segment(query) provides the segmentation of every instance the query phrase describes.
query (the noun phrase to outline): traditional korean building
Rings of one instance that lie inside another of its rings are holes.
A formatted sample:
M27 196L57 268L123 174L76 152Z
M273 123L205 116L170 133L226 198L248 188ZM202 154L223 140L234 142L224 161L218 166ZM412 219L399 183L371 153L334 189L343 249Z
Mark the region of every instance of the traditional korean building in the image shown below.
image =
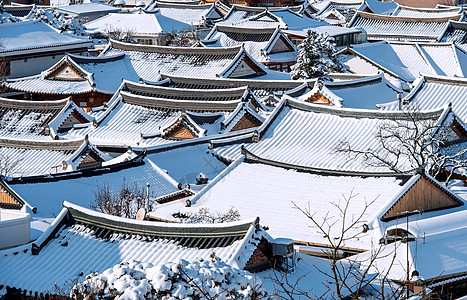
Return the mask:
M262 124L266 118L264 112L270 110L264 104L245 87L217 89L202 89L174 88L148 84L135 83L124 81L120 89L114 96L107 105L94 110L96 119L93 126L78 128L69 132L68 137L85 136L89 135L90 139L98 144L113 145L125 144L134 147L145 147L149 149L171 143L186 143L192 141L201 142L220 134L231 135L238 135L246 131L251 131Z
M289 7L285 8L268 9L260 8L246 7L234 5L226 15L223 20L217 23L217 25L250 28L281 28L289 37L294 44L300 43L306 36L308 30L324 33L328 34L335 39L337 46L365 42L366 38L363 35L361 30L353 28L347 28L332 26L325 22L312 17L308 17L309 13L305 13L306 9L302 8L296 11Z
M398 5L391 15L393 16L414 17L436 18L439 17L454 17L458 15L463 13L463 8L459 7L454 7L456 6L451 7L421 8L406 6L402 5Z
M199 89L218 89L240 87L248 86L249 91L259 98L267 102L268 99L263 99L266 97L270 98L273 94L280 93L297 88L302 85L304 81L296 80L268 80L246 79L211 78L206 79L204 78L197 78L185 77L163 74L161 74L160 81L156 84L163 86L180 88ZM315 79L310 79L304 82L309 82L311 84L315 83Z
M446 16L422 17L390 16L380 15L359 11L348 25L348 27L362 27L367 33L368 37L368 41L374 41L391 40L402 41L425 42L434 42L439 40L444 33L450 21L462 21L464 17L463 14L451 15Z
M191 77L216 78L254 78L267 80L272 79L290 79L289 74L266 69L262 64L255 61L242 46L229 47L225 48L204 48L198 47L194 48L180 47L145 46L141 45L129 44L115 41L111 41L109 45L103 52L102 56L110 56L123 53L127 55L135 71L143 80L156 81L160 73ZM141 57L151 58L142 62Z
M157 81L162 73L192 77L217 78L254 78L268 80L290 79L289 74L271 70L254 60L242 46L223 48L199 48L151 46L124 43L112 41L100 57L88 57L68 55L52 67L38 75L6 81L2 84L11 92L18 92L11 97L32 99L37 100L62 98L71 96L74 102L81 107L89 109L93 107L101 106L110 99L112 94L116 92L123 79L134 81L144 80L149 81Z
M162 36L167 33L178 32L191 29L190 25L165 16L158 12L152 13L146 13L142 11L136 11L138 12L126 13L110 13L92 21L86 23L86 28L93 36L102 35L108 38L113 38L113 35L118 34L123 35L128 34L128 38L139 44L152 45L159 45L166 40Z
M52 27L41 21L27 21L22 22L0 24L0 35L2 39L0 46L0 56L1 72L0 77L9 78L34 75L50 67L62 58L65 53L84 54L93 43L87 38L79 37L65 32L60 33Z
M123 54L112 56L95 57L85 56L76 56L69 53L53 66L37 75L33 76L7 80L2 84L10 93L11 97L23 99L38 100L62 99L69 96L79 106L89 110L90 107L101 106L105 102L109 100L113 94L118 89L122 79L138 80L138 76L132 68L128 58Z
M202 46L209 47L229 47L243 44L245 49L255 60L264 64L270 69L279 71L290 72L290 67L296 63L297 52L295 46L279 28L247 28L216 25L203 41L200 42Z
M343 143L349 143L355 146L354 150L378 149L382 145L375 135L380 125L395 122L408 122L407 113L402 112L354 109L346 109L325 105L295 100L285 94L282 100L265 123L252 134L237 138L240 142L232 140L220 140L212 141L212 147L215 155L226 161L232 162L240 156L240 145L244 145L246 150L263 159L291 165L296 165L318 171L323 170L345 171L357 173L362 172L369 172L374 174L392 172L388 167L383 165L365 164L363 157L359 156L349 160L348 153L337 153L336 148ZM462 129L464 124L449 107L426 111L421 111L419 115L420 121L428 120L453 132L455 137L463 138L462 132L456 129L459 125ZM414 169L407 159L400 158L399 171L409 171ZM332 124L332 127L318 125L320 124ZM306 155L306 153L314 153L314 155Z
M442 107L451 106L461 120L465 120L467 117L467 105L464 103L467 96L467 79L454 77L436 76L424 75L414 83L414 89L400 101L393 101L389 103L382 103L377 106L384 110L396 110L410 108L414 107L421 110L428 110ZM463 137L467 137L467 133L460 131L459 134L463 135ZM441 97L437 95L444 95Z
M33 292L51 292L55 285L63 285L68 280L73 280L79 274L88 275L91 270L101 272L120 263L132 260L137 260L156 265L162 265L180 259L209 259L213 252L224 261L235 268L249 270L270 268L271 263L267 256L261 252L263 260L256 258L255 251L264 251L260 244L269 244L272 240L259 224L257 219L241 221L228 224L195 225L187 224L167 224L121 218L93 211L64 201L64 207L46 232L33 242L12 250L2 250L1 286L4 293L7 285L10 293L12 287ZM47 262L47 268L42 267ZM92 259L97 257L106 259ZM29 271L24 273L21 269Z
M328 237L316 228L309 229L313 224L306 213L312 214L319 223L327 218L334 221L342 217L339 208L346 207L346 227L362 214L360 225L366 224L368 228L363 234L361 226L356 226L345 233L348 237L356 235L358 239L346 239L342 245L342 250L346 255L360 253L371 248L371 241L378 243L387 228L408 217L413 219L426 218L441 214L464 210L465 200L428 175L397 174L338 172L323 169L316 170L263 158L244 150L244 155L235 161L208 184L208 186L190 199L190 207L185 201L177 200L157 206L152 215L173 220L172 213L190 213L205 207L217 212L227 211L230 206L234 206L242 216L248 217L257 213L273 237L285 237L293 239L299 251L318 256L325 256L325 251L331 247ZM339 226L329 228L328 235L334 238L340 237L342 228L339 221ZM423 211L424 216L417 215L416 210ZM281 218L277 218L277 211L281 211Z
M194 26L198 28L203 28L222 18L225 13L215 4L193 5L195 4L182 4L162 2L154 0L146 6L145 11L150 12L159 12L163 16L182 22L190 26Z
M97 19L106 15L110 13L116 13L121 11L121 8L117 7L110 6L102 3L94 3L86 3L67 5L61 5L56 8L56 10L65 14L71 17L76 17L80 19L84 23Z
M392 84L381 74L358 79L329 82L327 81L323 82L319 81L305 83L294 89L284 92L283 94L294 98L298 100L307 102L334 106L339 107L366 109L376 109L380 102L379 99L397 99L399 94L404 95L405 92ZM362 98L361 95L368 95Z
M378 72L382 72L387 79L393 81L397 79L407 82L412 82L418 78L421 74L425 74L455 77L465 77L467 74L467 53L455 44L451 43L432 43L410 42L399 42L391 41L389 42L377 42L368 44L357 45L341 50L338 54L349 68L350 72L358 74L366 74Z
M449 25L443 35L441 36L440 41L443 42L450 42L454 43L465 51L467 51L467 26L465 22L450 21Z

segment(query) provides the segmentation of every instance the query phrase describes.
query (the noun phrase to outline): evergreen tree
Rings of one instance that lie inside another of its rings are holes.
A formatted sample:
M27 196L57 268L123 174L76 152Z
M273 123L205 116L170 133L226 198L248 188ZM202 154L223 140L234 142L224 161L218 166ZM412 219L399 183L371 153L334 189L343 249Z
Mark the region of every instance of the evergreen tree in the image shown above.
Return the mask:
M327 75L332 72L342 72L346 70L346 66L334 55L336 51L333 43L333 39L326 34L314 32L308 29L307 36L300 45L298 45L299 52L296 64L292 68L291 75L292 79L320 78L329 80L331 78Z

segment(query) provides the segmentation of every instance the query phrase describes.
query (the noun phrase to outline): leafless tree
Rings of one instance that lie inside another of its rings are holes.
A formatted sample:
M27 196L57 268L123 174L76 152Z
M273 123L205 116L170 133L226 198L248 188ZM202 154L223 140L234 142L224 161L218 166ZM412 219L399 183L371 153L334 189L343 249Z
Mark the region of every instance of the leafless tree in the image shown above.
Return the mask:
M120 28L116 28L112 26L110 24L103 30L102 34L106 36L111 39L120 41L128 43L134 43L134 37L136 33L136 30L132 28L127 28L124 30Z
M108 182L98 186L97 191L94 191L95 199L90 205L91 208L95 209L107 214L119 216L127 218L135 218L139 209L145 207L148 202L153 196L152 192L147 193L145 187L141 186L140 187L136 181L132 185L128 185L124 178L121 187L114 190Z
M184 213L178 212L173 214L173 217L179 219L183 223L204 223L208 224L219 223L231 222L240 220L240 213L235 208L231 207L226 213L221 213L217 212L216 214L211 213L208 208L199 208L198 212L190 213Z
M189 47L193 45L194 44L196 39L195 38L192 32L188 30L183 31L179 32L174 31L160 34L158 38L158 42L160 45L167 46L185 47Z
M335 154L346 154L349 162L359 158L363 158L363 164L367 166L387 168L397 173L416 171L425 171L434 176L444 175L447 183L458 169L467 167L467 150L464 144L465 140L459 138L449 125L441 124L433 118L427 118L417 109L406 109L404 113L404 118L393 119L383 123L376 128L375 137L378 142L376 147L369 149L359 149L348 141L342 140L334 148Z
M2 154L0 154L0 175L7 176L11 176L14 174L14 170L22 160L21 158L14 158L10 156Z
M300 287L300 281L309 275L305 274L297 280L291 280L287 273L274 272L271 278L275 285L278 298L291 300L296 298L313 299L361 299L369 290L376 299L390 299L395 297L400 290L398 286L388 278L389 272L395 261L395 252L399 244L386 245L382 243L372 247L365 259L348 257L344 257L343 251L351 241L355 241L366 235L365 220L368 209L376 200L365 202L364 208L357 213L351 213L350 208L357 199L358 195L352 191L349 196L342 195L342 201L332 203L337 214L330 212L323 216L315 213L310 205L304 208L293 203L294 207L304 214L312 223L311 228L315 229L325 237L328 248L324 249L324 256L329 261L330 267L325 269L315 266L318 271L327 279L322 282L325 288L325 292L318 295L312 290L307 290ZM390 262L386 269L379 272L377 261L387 258ZM378 286L370 287L378 275ZM388 247L396 247L389 250Z

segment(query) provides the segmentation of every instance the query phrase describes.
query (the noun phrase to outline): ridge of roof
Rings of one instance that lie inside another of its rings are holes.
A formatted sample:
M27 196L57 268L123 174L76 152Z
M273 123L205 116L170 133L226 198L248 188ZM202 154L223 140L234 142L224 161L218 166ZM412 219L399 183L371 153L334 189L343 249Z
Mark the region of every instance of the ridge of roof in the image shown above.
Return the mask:
M458 14L453 16L439 17L415 17L395 16L391 16L369 13L361 11L357 11L356 15L358 15L363 18L376 20L380 20L396 22L407 22L411 23L416 22L423 22L427 23L436 22L446 22L450 20L460 21L464 14Z
M360 119L361 118L388 119L388 118L404 120L410 118L405 112L401 111L391 111L373 110L365 109L343 108L338 108L319 104L309 103L301 101L298 101L286 95L283 96L286 100L286 105L293 108L302 110L304 111L320 113L326 113L336 115L343 117L348 117ZM442 107L436 109L419 112L419 119L429 119L438 118L445 112L446 108Z
M125 84L123 91L136 92L146 94L156 93L160 95L168 95L172 96L177 97L189 96L193 98L202 97L210 98L229 97L229 98L234 97L242 98L244 94L248 91L248 86L231 87L223 89L192 89L172 87L167 87L163 86L142 84L124 80L123 83ZM225 91L225 94L221 93Z
M171 8L190 9L201 9L199 10L205 9L209 9L216 5L214 4L181 4L177 3L167 2L154 1L153 3L156 7Z
M132 44L118 41L110 39L109 43L112 48L129 51L133 51L155 53L159 53L174 54L191 56L196 55L235 55L242 51L242 46L206 48L207 47L176 47L166 46L150 45Z
M82 63L84 64L89 63L102 63L111 62L123 59L126 55L127 54L122 53L114 55L104 56L99 56L95 57L91 56L85 56L68 53L67 55L71 58L73 59L73 61L79 64Z
M177 82L198 83L201 85L205 85L208 83L224 83L230 86L240 86L259 87L257 86L266 87L270 87L270 84L274 84L274 87L280 86L285 87L289 87L293 86L295 87L299 86L305 82L312 81L316 81L315 79L303 80L284 80L280 79L276 80L265 80L252 78L247 79L217 78L197 78L185 77L162 73L161 76L164 79L169 79Z
M217 31L222 32L235 32L251 34L258 34L256 35L263 34L271 34L271 35L278 29L275 27L266 27L262 28L258 27L245 27L229 25L224 25L216 24L213 30L217 29Z
M3 147L17 148L33 150L39 150L62 151L73 151L77 149L85 142L84 138L75 140L52 140L48 141L38 140L24 140L14 139L0 138L0 146Z
M131 219L111 215L96 211L64 201L62 207L68 209L74 219L80 222L100 227L112 229L120 229L126 232L134 234L141 234L156 233L162 236L193 236L206 237L239 234L246 233L250 226L258 224L259 218L224 223L206 224L165 223Z
M401 9L412 11L431 12L445 12L454 11L461 12L463 8L459 7L450 7L434 8L416 7L412 7L400 4L399 4L397 9L403 10Z
M258 163L272 166L287 169L293 169L302 172L327 176L340 176L373 177L406 177L411 176L415 173L413 170L401 173L391 172L366 172L337 170L333 170L303 166L282 162L262 158L254 154L246 149L242 146L241 150L243 155L245 156L244 162Z
M21 100L5 98L0 97L0 107L3 107L11 109L15 109L38 110L60 110L64 108L67 104L70 99L70 97L58 100L33 101L31 100Z
M170 109L175 110L186 110L184 109L195 111L233 111L242 100L242 99L222 101L211 101L189 100L179 100L160 98L149 97L140 95L131 94L124 91L120 91L121 98L123 102L130 104L137 105L154 108Z

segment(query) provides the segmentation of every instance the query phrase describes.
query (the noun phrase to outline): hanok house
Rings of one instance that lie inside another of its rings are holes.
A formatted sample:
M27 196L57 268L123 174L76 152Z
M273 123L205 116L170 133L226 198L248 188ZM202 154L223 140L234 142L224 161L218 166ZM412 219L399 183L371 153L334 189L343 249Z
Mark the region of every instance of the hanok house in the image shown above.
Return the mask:
M92 36L97 37L115 38L115 36L128 34L128 38L137 43L149 45L163 45L166 41L166 35L175 32L181 32L190 29L190 25L164 16L160 12L148 13L140 11L129 13L111 13L87 23L86 27L88 31Z
M169 47L150 45L143 45L123 43L111 40L107 48L103 51L102 56L111 56L119 54L126 54L136 74L144 80L151 81L157 81L160 73L169 74L179 76L202 78L237 78L291 79L289 75L285 73L269 70L250 56L243 46L215 48L189 47Z
M92 107L100 106L107 102L119 87L122 79L138 80L139 77L134 72L129 64L128 58L123 54L114 56L92 57L67 54L61 60L51 67L37 75L33 76L7 80L3 82L3 87L7 89L8 93L6 95L12 98L35 100L45 100L62 99L66 97L70 97L79 106L88 110Z
M200 141L206 140L219 134L241 134L243 130L252 131L256 127L261 125L265 119L264 112L268 109L258 98L248 91L247 87L216 89L201 89L173 88L149 84L141 84L124 81L120 90L106 106L99 111L94 126L74 130L69 133L73 136L80 136L89 135L90 139L97 143L110 145L123 143L135 147L145 147L177 142L183 142L195 139Z
M258 142L249 144L238 136L238 143L243 143L242 155L231 154L240 147L232 141L212 141L212 151L227 158L229 154L234 157L229 166L222 172L203 190L190 199L190 208L182 201L175 201L159 206L153 215L171 220L174 212L188 213L206 207L216 211L225 211L233 202L242 216L250 216L253 211L269 226L271 235L291 238L303 246L302 251L321 252L308 246L329 247L329 242L323 233L309 228L311 221L304 213L294 208L294 203L303 210L312 207L315 218L341 216L334 203L345 203L341 195L351 199L348 209L349 219L365 211L362 221L375 231L345 243L349 254L370 249L372 239L382 237L378 230L396 222L395 217L405 218L418 210L429 216L437 213L458 210L465 201L427 174L397 173L385 168L366 166L358 159L346 164L347 157L330 154L337 141L355 131L349 138L363 149L378 148L373 130L380 124L385 124L394 118L403 118L403 115L389 115L376 111L334 109L324 106L301 103L290 100L281 112L268 119L258 131L259 137L250 139ZM333 237L340 236L341 226L330 231ZM333 124L319 131L316 124ZM441 111L425 117L442 117ZM354 233L361 232L361 226L351 229ZM281 211L282 218L277 219L277 211ZM264 207L265 201L272 204ZM245 192L230 193L232 190ZM449 118L443 121L449 124Z
M87 209L64 201L63 208L46 232L34 242L9 250L1 251L0 285L2 293L14 293L19 288L27 294L37 292L41 293L52 292L55 286L62 286L69 281L88 274L92 271L100 272L126 261L135 260L160 265L180 259L209 259L213 252L226 263L236 268L252 271L256 271L270 268L273 262L272 253L267 251L271 246L272 239L259 224L257 219L221 224L168 224L128 219L112 216Z
M156 1L152 0L145 8L145 12L159 12L162 16L182 22L190 26L188 27L194 26L197 28L204 28L212 24L224 16L224 13L215 3L199 5L193 4L182 4Z
M65 14L71 17L75 17L80 19L85 23L94 20L111 13L116 13L121 11L121 8L115 7L100 3L94 3L85 3L69 5L61 6L57 6L56 10Z
M370 149L376 150L381 148L381 142L376 137L377 129L385 124L398 124L397 121L412 127L406 112L388 112L376 110L346 109L326 105L309 103L293 99L285 94L281 101L263 125L256 130L256 134L249 138L249 143L239 135L238 139L242 143L246 143L245 148L258 157L292 165L299 165L310 169L361 172L392 172L389 167L365 164L362 156L349 160L348 153L335 153L336 147L343 142L347 142L356 150L366 151ZM427 111L421 111L418 115L420 122L432 122L436 126L444 128L455 136L462 137L451 128L454 119L459 119L450 107ZM239 157L232 148L240 150L233 139L228 142L214 142L212 151L217 155L228 161L232 161ZM400 159L399 171L411 171L414 167L405 159ZM464 127L462 121L457 121ZM329 126L322 126L322 124L329 124ZM393 144L396 148L398 143Z
M464 17L462 13L457 15L427 18L421 17L387 16L380 15L359 11L355 15L347 27L360 27L366 31L368 38L370 42L386 40L424 42L438 42L448 27L450 21L462 21Z
M0 24L0 34L1 38L0 47L0 78L9 78L34 75L52 66L63 57L66 53L85 54L92 43L88 38L80 37L65 32L60 33L55 29L41 21L25 21L21 22Z
M455 299L467 295L467 264L463 258L467 255L465 244L465 237L466 231L465 222L467 215L465 209L451 210L449 211L440 211L436 213L430 213L426 216L417 214L406 220L400 219L399 223L386 227L379 244L374 244L375 249L383 247L380 258L375 261L374 267L380 270L387 270L387 277L402 285L407 286L414 295L434 299L438 298ZM363 267L367 266L369 253L364 253L352 258L353 261L361 262Z
M247 28L217 25L212 30L200 44L206 47L229 47L243 44L246 51L257 61L262 63L270 69L279 71L290 72L290 67L296 63L297 53L296 49L292 42L282 32L279 27L275 28Z
M366 4L365 6L365 1L357 0L352 2L332 1L328 1L326 6L319 11L316 15L316 17L323 20L332 25L338 25L345 26L352 18L358 10L365 10L368 12L373 12Z
M387 80L382 73L377 75L358 79L329 82L323 81L307 82L296 88L285 92L283 94L304 102L329 105L339 107L366 109L376 109L377 105L381 103L380 99L397 99L398 95L404 93L404 91L396 87ZM360 95L378 95L378 97L363 97Z
M110 167L123 161L136 159L137 155L133 151L128 151L122 154L122 156L114 160L112 156L98 149L95 145L91 144L87 138L75 140L59 140L55 141L6 139L4 138L0 140L0 156L8 158L8 164L3 173L11 179L38 176L52 176L60 174L78 172L105 167Z
M450 42L454 43L465 51L467 51L467 23L465 22L461 22L451 21L448 27L441 38L440 37L440 41L445 42Z
M421 110L429 110L447 106L448 105L452 107L461 122L467 119L467 105L465 105L465 99L467 99L467 79L455 77L433 76L425 75L418 80L411 92L399 101L394 101L387 103L379 104L380 109L394 111L411 107L415 107ZM457 130L460 137L465 138L467 135L461 131ZM438 96L442 91L443 97Z
M397 81L414 82L421 74L430 75L437 75L455 77L465 77L467 74L467 53L455 44L451 43L434 43L384 41L353 46L342 50L338 53L344 64L348 66L350 72L358 74L367 74L371 73L382 72L386 78L392 82Z
M394 1L400 4L412 7L429 8L434 8L438 6L439 5L447 5L451 6L462 5L467 4L467 1L463 0L396 0Z
M178 88L199 89L218 89L239 87L248 86L249 91L260 99L263 103L267 103L274 94L281 94L285 92L296 88L307 82L311 84L317 80L313 79L304 81L296 80L268 80L246 79L211 78L197 78L185 77L163 74L161 74L160 81L156 83L161 86Z
M0 122L1 126L0 133L0 138L28 140L32 141L37 140L47 141L60 139L67 132L75 126L82 126L88 124L93 121L93 118L81 109L69 99L50 101L39 101L19 100L0 98Z

